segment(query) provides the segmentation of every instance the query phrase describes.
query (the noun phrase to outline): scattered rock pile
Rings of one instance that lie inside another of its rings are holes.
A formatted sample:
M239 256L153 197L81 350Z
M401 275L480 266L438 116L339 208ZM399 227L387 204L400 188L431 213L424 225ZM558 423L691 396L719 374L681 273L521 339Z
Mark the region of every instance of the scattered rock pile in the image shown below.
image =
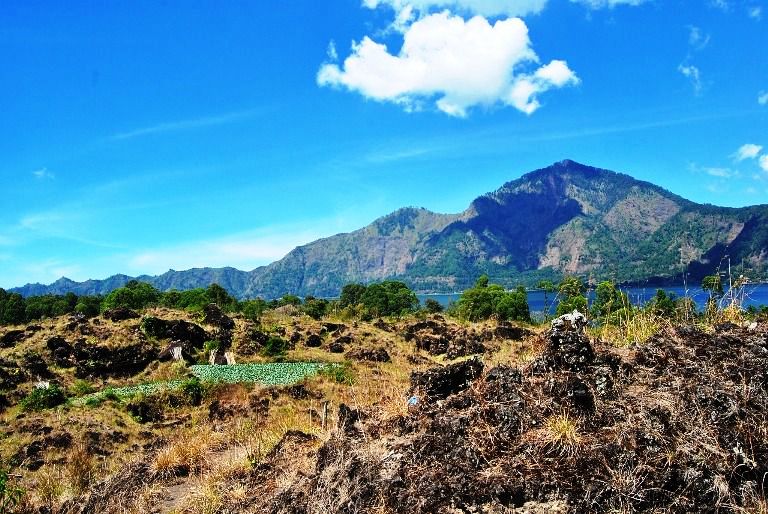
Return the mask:
M768 474L768 335L737 327L723 327L712 335L686 328L660 334L635 350L619 351L588 340L578 320L553 326L541 356L524 369L500 365L487 370L475 359L412 375L412 388L418 398L410 414L385 421L374 416L357 415L354 430L341 430L317 453L316 469L273 494L265 486L244 504L249 512L373 512L376 508L394 512L545 512L551 507L560 512L700 512L757 512L765 502L765 478Z

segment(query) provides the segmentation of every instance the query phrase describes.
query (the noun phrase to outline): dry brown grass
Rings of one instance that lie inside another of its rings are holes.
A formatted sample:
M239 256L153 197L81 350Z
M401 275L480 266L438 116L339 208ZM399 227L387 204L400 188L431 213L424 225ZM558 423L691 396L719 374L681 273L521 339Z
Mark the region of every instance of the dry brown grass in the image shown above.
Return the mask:
M564 410L562 413L551 416L545 421L542 433L544 446L563 454L571 454L575 452L582 441L582 437L580 434L577 420Z
M182 473L196 472L209 467L208 457L212 452L220 449L224 438L222 434L214 431L208 426L200 426L187 431L182 431L169 443L157 452L151 467L153 472L162 476L170 476Z

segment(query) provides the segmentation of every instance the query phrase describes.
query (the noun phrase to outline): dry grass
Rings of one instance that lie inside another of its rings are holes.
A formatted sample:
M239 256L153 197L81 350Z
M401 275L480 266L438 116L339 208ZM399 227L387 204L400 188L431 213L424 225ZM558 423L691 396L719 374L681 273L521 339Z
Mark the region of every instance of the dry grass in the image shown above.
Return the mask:
M561 453L568 454L574 453L582 440L576 419L570 416L567 412L563 411L562 413L551 416L545 422L543 429L543 441L546 446Z
M189 473L209 467L208 457L210 453L221 448L223 437L221 433L215 432L209 427L201 426L188 431L179 433L177 437L157 453L151 467L153 472L162 476L170 476L182 473Z

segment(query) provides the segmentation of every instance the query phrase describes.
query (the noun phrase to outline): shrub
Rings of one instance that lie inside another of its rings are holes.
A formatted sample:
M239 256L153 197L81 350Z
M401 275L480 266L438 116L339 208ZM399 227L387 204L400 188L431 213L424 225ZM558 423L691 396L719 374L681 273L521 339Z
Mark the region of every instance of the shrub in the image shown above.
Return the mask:
M571 312L575 310L586 314L588 306L587 298L584 295L586 288L581 280L576 277L570 276L564 278L558 288L560 300L556 310L556 316L560 316Z
M180 388L180 390L187 404L194 406L199 406L201 403L206 391L205 387L198 378L194 377L183 382Z
M89 382L85 380L80 379L76 380L71 388L72 395L78 397L95 392L97 390Z
M355 376L353 368L349 362L344 362L340 364L329 365L321 369L319 373L320 375L340 384L353 385L355 381Z
M424 310L429 313L433 314L442 312L444 309L442 305L437 301L431 298L427 298L424 303Z
M474 287L466 290L461 296L452 309L459 318L475 321L486 319L494 316L502 320L514 320L530 322L530 310L527 301L527 295L524 287L519 287L514 291L508 292L499 284L490 284L487 276L483 274L477 281Z
M20 403L23 411L39 411L57 406L63 404L66 400L66 396L63 390L57 384L41 383L36 386Z
M280 337L276 336L270 336L264 344L262 351L264 355L271 357L278 357L284 355L288 347L288 343Z

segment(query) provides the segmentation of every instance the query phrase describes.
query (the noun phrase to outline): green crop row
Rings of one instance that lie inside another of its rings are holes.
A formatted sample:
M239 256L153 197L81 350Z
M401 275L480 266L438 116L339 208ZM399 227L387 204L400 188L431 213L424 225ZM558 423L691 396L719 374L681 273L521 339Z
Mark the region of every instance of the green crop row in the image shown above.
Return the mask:
M224 365L192 365L189 370L203 382L226 383L239 383L244 382L268 385L283 385L292 384L300 381L306 377L315 375L322 369L329 365L318 363L295 362L291 363L246 364Z

